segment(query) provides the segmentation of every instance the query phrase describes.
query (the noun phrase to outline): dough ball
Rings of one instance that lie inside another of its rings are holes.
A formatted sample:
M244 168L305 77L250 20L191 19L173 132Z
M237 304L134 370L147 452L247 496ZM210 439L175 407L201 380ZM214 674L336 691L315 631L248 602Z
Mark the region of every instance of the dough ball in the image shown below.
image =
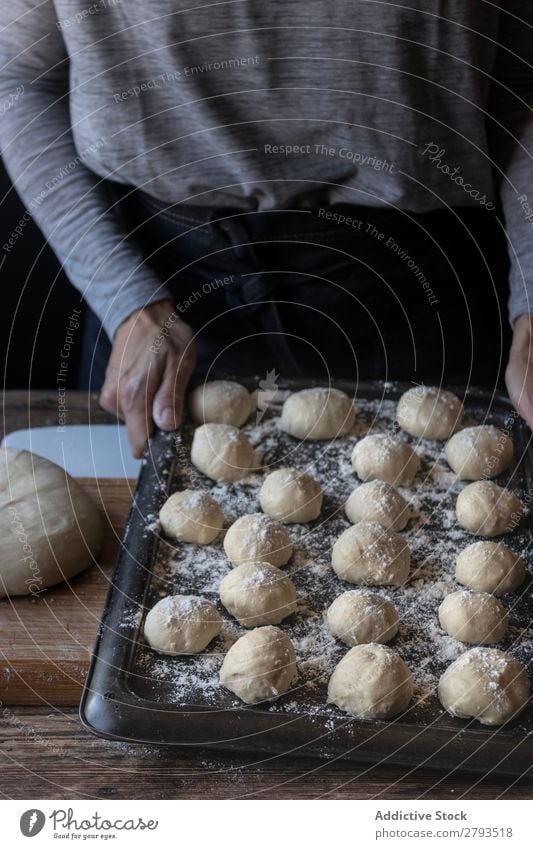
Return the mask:
M510 532L518 525L523 514L523 506L520 499L507 490L502 488L490 481L478 481L468 485L462 490L457 499L456 508L457 520L462 527L475 534L491 537Z
M333 703L343 710L361 719L388 719L402 712L408 706L413 694L413 680L410 670L400 656L390 648L377 644L365 644L352 647L335 668L329 682L328 691L328 703Z
M270 626L255 629L245 634L235 642L226 655L220 671L220 683L231 691L246 703L251 704L267 700L274 700L287 691L297 676L296 658L292 642L280 628Z
M514 450L512 439L491 424L465 428L454 435L445 446L445 454L447 462L460 479L467 480L477 480L497 477L512 464Z
M195 430L191 450L191 459L196 468L208 477L219 482L229 482L239 480L247 476L250 472L258 467L260 460L253 447L247 438L238 428L224 424L203 424Z
M385 643L393 639L399 629L399 617L393 604L389 601L374 593L354 590L345 592L334 600L328 609L326 615L327 624L332 635L342 640L346 645L351 646L366 643Z
M233 563L240 564L247 561L258 560L266 562L278 567L285 565L292 555L293 546L287 531L282 525L263 513L257 513L243 516L233 523L226 533L224 541L224 548L228 557Z
M524 581L526 573L525 562L502 543L486 541L479 541L471 544L460 553L456 561L456 580L461 584L473 590L501 595L512 592Z
M78 482L59 466L30 452L13 448L0 448L0 597L31 594L35 595L57 583L71 578L88 567L100 551L103 533L103 528L98 509Z
M413 436L426 439L444 440L449 438L457 428L463 416L463 406L460 400L451 392L434 387L416 386L404 393L400 398L397 409L397 421L402 429Z
M190 595L175 595L162 598L147 614L144 627L144 636L149 645L157 652L168 655L181 655L196 654L204 650L214 637L220 633L223 621L213 604L203 598Z
M347 433L351 430L355 422L356 412L351 399L348 395L340 390L328 387L318 387L303 390L290 395L283 405L281 417L281 426L284 431L297 438L307 440L332 439Z
M354 523L362 521L374 522L380 524L383 528L398 531L402 530L408 522L409 516L409 507L402 495L391 484L378 480L374 480L361 485L352 492L345 505L345 511L349 520Z
M508 626L508 618L506 610L500 601L492 595L484 592L471 592L465 590L452 593L445 597L439 608L438 615L439 621L443 629L454 639L469 643L481 645L499 642L505 634Z
M210 423L222 423L239 427L246 422L256 405L254 394L249 393L247 389L237 382L225 380L214 380L197 386L189 395L189 412L195 424Z
M284 572L269 563L258 561L253 561L236 567L222 579L219 590L222 603L227 610L242 626L250 628L263 625L276 625L294 612L296 608L297 597L294 585Z
M414 479L420 467L419 457L409 444L384 433L379 433L366 436L355 444L351 457L352 465L358 477L364 481L378 479L399 486L410 486Z
M438 695L442 706L453 716L464 718L474 718L486 725L500 725L507 722L521 712L526 705L529 697L529 683L526 669L510 655L500 650L492 648L474 648L464 653L446 669L439 682Z
M343 580L351 583L370 586L385 585L399 586L405 583L408 576L410 565L410 551L407 542L398 534L384 529L376 523L362 522L345 530L334 544L332 555L332 566L335 573Z
M160 510L159 518L163 532L168 536L174 539L190 543L207 544L213 541L219 533L223 525L224 517L219 504L210 496L206 493L195 490L186 490L172 494Z
M309 475L294 468L281 468L267 475L260 490L259 499L262 510L271 517L283 523L304 523L316 519L320 513L323 499L323 493L321 485Z

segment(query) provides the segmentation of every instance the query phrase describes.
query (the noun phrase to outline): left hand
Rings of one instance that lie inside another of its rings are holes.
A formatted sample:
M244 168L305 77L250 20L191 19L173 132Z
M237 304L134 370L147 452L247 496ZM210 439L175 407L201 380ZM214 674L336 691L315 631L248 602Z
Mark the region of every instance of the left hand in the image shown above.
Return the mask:
M533 431L533 314L523 314L515 321L513 336L505 378L509 396L516 409Z

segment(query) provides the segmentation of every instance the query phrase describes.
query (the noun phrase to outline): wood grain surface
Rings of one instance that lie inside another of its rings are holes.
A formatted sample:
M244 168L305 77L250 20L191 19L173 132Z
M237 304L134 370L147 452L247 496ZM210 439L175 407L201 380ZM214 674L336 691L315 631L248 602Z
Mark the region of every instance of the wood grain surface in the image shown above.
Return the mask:
M340 761L304 759L292 756L274 757L235 756L207 750L168 749L110 742L91 736L80 724L75 706L96 630L131 493L129 483L109 481L99 487L86 480L85 485L107 512L109 521L99 566L78 577L69 588L58 588L47 594L45 601L0 606L0 650L17 658L18 668L14 672L9 661L2 663L0 706L0 798L27 799L349 799L532 799L533 776L518 781L495 775L484 776L384 766L360 766ZM57 399L52 392L6 392L3 422L6 430L57 423ZM111 421L98 407L96 395L69 393L69 424ZM43 663L41 676L37 672L39 657ZM7 704L7 698L20 704ZM53 681L44 680L51 674Z

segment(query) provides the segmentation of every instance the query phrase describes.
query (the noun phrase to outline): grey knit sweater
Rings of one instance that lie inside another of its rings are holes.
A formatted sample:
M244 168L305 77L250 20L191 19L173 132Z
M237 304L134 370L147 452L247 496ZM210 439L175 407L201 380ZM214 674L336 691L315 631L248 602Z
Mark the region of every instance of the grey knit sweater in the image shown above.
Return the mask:
M510 320L533 309L533 0L410 0L405 4L379 0L150 0L2 0L0 43L0 142L4 160L29 215L34 217L74 283L103 321L109 336L132 311L167 294L126 234L101 182L109 179L138 187L164 202L252 209L299 208L340 202L422 212L447 206L485 206L495 217L497 196L502 199L511 263ZM3 252L22 249L20 226L3 245Z

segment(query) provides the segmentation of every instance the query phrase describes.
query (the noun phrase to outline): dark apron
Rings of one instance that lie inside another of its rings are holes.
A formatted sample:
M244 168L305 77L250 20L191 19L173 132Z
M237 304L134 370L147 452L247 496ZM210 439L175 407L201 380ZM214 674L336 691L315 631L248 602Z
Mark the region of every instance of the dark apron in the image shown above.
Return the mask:
M374 379L495 385L502 377L509 337L506 308L508 264L504 236L494 214L482 209L460 209L416 215L395 210L342 205L308 210L257 212L176 205L169 208L139 191L113 187L128 232L174 297L177 315L196 330L199 355L199 371L262 376L273 369L283 377ZM96 389L102 385L110 346L94 314L87 314L80 385Z

